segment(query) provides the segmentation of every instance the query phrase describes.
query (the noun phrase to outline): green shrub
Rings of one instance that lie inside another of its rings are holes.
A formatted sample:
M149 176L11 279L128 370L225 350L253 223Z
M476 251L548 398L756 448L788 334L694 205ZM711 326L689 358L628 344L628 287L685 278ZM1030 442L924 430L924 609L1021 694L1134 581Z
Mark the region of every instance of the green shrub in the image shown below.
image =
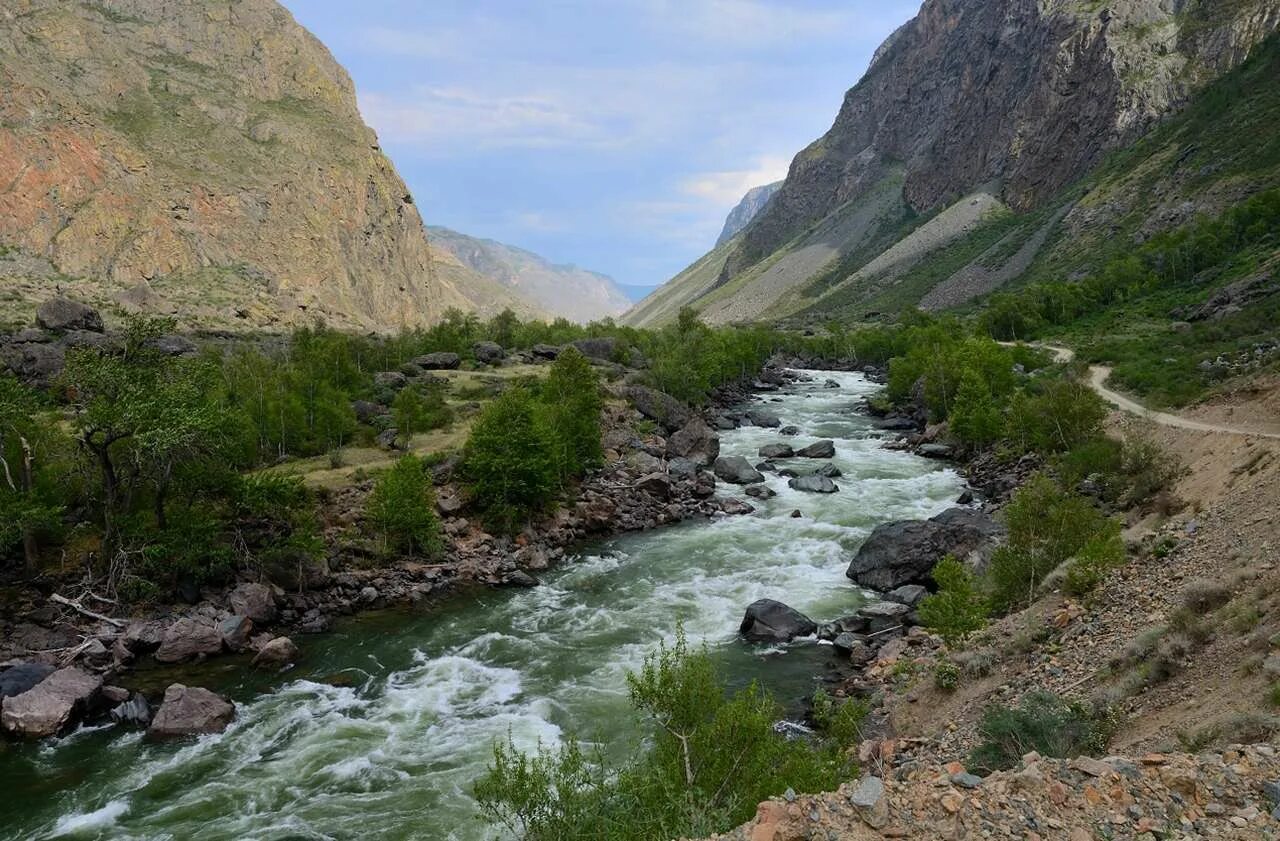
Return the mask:
M994 607L1003 611L1031 602L1044 577L1089 546L1089 557L1078 574L1080 585L1106 565L1118 561L1115 554L1118 545L1122 556L1123 547L1108 536L1117 531L1117 526L1097 510L1084 498L1063 490L1050 478L1042 474L1033 478L1017 491L1003 513L1009 529L1009 540L992 554L988 575Z
M365 505L365 516L370 524L379 534L384 552L420 553L428 557L437 556L443 548L439 520L434 508L435 502L433 488L420 459L410 453L398 460L393 467L379 478Z
M1126 555L1119 521L1106 520L1099 528L1075 554L1067 564L1064 580L1064 589L1071 595L1082 596L1093 591L1102 581L1108 572L1122 564Z
M946 692L953 692L959 685L961 674L961 668L955 663L945 659L938 661L934 668L933 677L935 686Z
M488 527L505 532L514 532L524 525L533 515L547 509L554 499L559 486L552 438L540 420L537 401L529 390L516 386L485 407L477 419L466 442L463 464L472 499L481 512Z
M820 688L814 695L812 717L820 732L832 740L836 746L846 749L858 745L862 740L863 726L870 707L864 700L848 698L844 699L835 698Z
M931 575L938 587L938 591L924 598L918 608L919 616L923 625L944 637L951 644L957 643L984 627L989 610L986 600L978 590L973 574L956 557L948 555L936 564Z
M601 419L602 400L597 376L585 356L575 348L569 347L563 350L552 365L547 379L542 385L540 394L544 421L552 442L552 457L562 484L602 464Z
M987 706L978 725L978 733L982 741L971 753L970 766L976 771L983 773L1010 768L1017 764L1023 755L1033 751L1049 757L1065 758L1098 753L1105 750L1113 728L1107 719L1092 712L1083 705L1047 692L1036 692L1025 696L1017 707Z
M1036 389L1025 389L1016 393L1009 404L1007 415L1006 436L1019 450L1046 455L1068 451L1084 442L1098 437L1107 414L1107 410L1101 399L1087 386L1071 378L1054 378L1037 381Z
M973 371L967 369L961 380L950 414L950 429L957 439L965 444L980 447L990 445L1000 439L1004 428L1004 420L1000 409L985 382Z
M425 387L407 386L398 392L392 403L392 415L399 439L407 445L417 433L447 427L452 421L452 412L445 399L443 386L439 384L431 384Z
M557 751L542 746L532 755L523 753L509 740L495 746L494 761L473 789L483 815L515 836L534 841L649 841L656 838L695 837L726 830L751 818L758 803L789 788L816 792L837 784L851 768L835 745L785 737L773 728L781 713L775 701L754 684L728 696L707 650L691 651L681 633L672 647L663 646L647 658L641 672L627 677L632 705L649 732L647 747L621 766L612 766L599 750L589 755L575 739ZM847 701L835 712L842 734L859 708Z

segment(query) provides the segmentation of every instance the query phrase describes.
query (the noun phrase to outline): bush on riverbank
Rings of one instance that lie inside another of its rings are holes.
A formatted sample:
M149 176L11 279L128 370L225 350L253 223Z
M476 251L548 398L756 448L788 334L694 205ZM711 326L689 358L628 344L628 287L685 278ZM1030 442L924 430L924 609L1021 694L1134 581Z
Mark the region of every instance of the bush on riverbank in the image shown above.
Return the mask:
M949 644L956 644L985 626L990 609L987 599L981 591L974 576L964 564L951 555L947 555L935 565L931 575L938 588L936 592L924 598L918 608L921 624L942 636Z
M777 703L755 684L729 695L707 649L691 649L681 632L674 643L649 654L641 671L628 676L629 695L638 721L646 731L647 749L620 765L573 739L560 749L541 746L532 755L520 751L510 739L495 746L493 763L474 788L484 817L529 841L649 841L656 838L697 837L725 830L750 818L759 802L787 790L818 791L832 788L852 770L836 742L788 739L773 728L781 713ZM826 713L839 732L847 734L862 708L847 703Z
M365 514L368 521L378 533L384 553L399 552L422 555L429 558L439 555L443 547L439 519L435 512L435 497L431 482L420 459L411 453L400 458L391 469L379 478L366 502Z
M1016 708L994 704L986 708L978 725L978 733L982 740L970 755L969 767L980 775L1014 767L1025 754L1034 751L1048 757L1065 758L1100 754L1105 751L1114 727L1107 715L1095 713L1081 704L1068 701L1050 692L1036 692L1025 696Z

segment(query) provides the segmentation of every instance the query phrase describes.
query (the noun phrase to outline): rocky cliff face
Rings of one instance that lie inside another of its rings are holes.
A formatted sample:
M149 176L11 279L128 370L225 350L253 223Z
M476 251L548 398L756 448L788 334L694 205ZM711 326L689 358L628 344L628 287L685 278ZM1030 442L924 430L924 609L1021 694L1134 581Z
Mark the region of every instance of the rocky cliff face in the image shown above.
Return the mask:
M902 193L908 208L923 213L984 186L1014 210L1029 210L1096 165L1109 150L1137 137L1208 81L1242 62L1255 46L1280 26L1280 5L1271 0L1117 0L1107 3L1067 0L926 0L919 14L885 42L863 79L848 94L831 130L796 157L778 194L744 232L743 240L726 261L720 280L722 285L884 179L894 167L905 166Z
M716 242L716 246L722 245L746 227L759 213L782 185L782 180L773 183L753 188L746 193L742 199L727 216L723 229Z
M430 241L436 249L447 253L471 270L499 284L513 294L549 313L582 323L621 315L631 304L630 300L610 277L571 265L557 265L534 253L495 241L468 236L446 228L432 226L429 230Z
M83 298L116 300L128 308L157 306L199 322L263 325L324 318L343 326L384 329L433 321L448 307L489 311L517 303L502 289L450 262L434 264L413 199L358 113L352 81L324 47L273 0L103 0L8 0L0 12L0 246L52 265L61 286L80 286ZM45 293L39 272L19 278L31 297Z

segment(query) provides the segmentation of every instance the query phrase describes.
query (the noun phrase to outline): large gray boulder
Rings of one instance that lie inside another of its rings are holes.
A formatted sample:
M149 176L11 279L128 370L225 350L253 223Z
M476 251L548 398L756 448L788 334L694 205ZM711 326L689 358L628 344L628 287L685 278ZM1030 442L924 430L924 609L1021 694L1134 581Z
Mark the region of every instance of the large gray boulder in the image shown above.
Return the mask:
M413 364L424 370L451 370L459 368L461 361L459 354L448 352L434 352L417 357L412 360Z
M569 344L575 348L586 357L600 361L611 361L617 352L617 339L609 336L587 338L576 340Z
M884 592L909 584L928 584L933 567L944 556L951 554L978 570L982 569L991 552L1004 539L1005 529L988 515L969 509L953 508L925 521L903 521L879 525L858 550L846 571L847 576L863 587Z
M814 474L790 478L787 483L790 488L804 492L827 494L838 492L839 488L837 484L828 477Z
M223 639L218 628L187 618L178 620L165 631L162 641L154 656L157 661L163 663L176 663L199 657L216 655L222 651Z
M49 384L64 370L66 361L64 348L58 345L41 343L25 343L0 346L0 364L21 379L43 385Z
M189 736L222 732L234 720L235 710L233 705L212 691L199 687L190 687L176 683L167 687L163 700L148 729L148 735L161 738Z
M53 666L41 663L23 663L6 668L0 672L0 698L19 695L33 688L56 671Z
M503 360L506 354L502 346L495 342L487 341L482 341L474 344L472 348L473 354L477 360L485 364L495 364Z
M761 599L748 606L740 626L739 632L748 640L784 642L800 637L812 634L817 630L817 624L807 616L783 603L769 599Z
M243 583L236 586L227 597L233 613L247 617L258 625L266 625L276 620L277 612L274 592L269 586L259 583Z
M764 481L764 476L752 466L746 458L741 456L729 456L727 457L720 457L715 460L713 469L715 476L724 481L734 484L746 485Z
M669 459L681 458L686 459L701 467L710 466L719 457L720 443L718 435L698 416L694 416L683 426L668 437L666 444L666 454Z
M80 330L98 333L104 332L104 326L101 316L97 310L85 304L65 298L59 297L48 300L39 305L36 314L37 325L47 330L61 332Z
M777 415L762 409L750 409L744 415L745 419L752 425L767 428L777 428L781 426L781 420Z
M631 404L645 417L661 425L668 434L673 433L687 425L693 414L685 404L668 394L641 385L631 385L626 390L625 395Z
M0 727L18 736L33 738L43 738L58 734L90 707L102 687L102 678L76 667L68 667L56 671L26 691L3 699L0 715Z
M835 454L834 442L830 440L820 440L811 444L796 451L795 453L796 457L823 459L833 458Z
M253 660L253 665L269 665L282 666L296 661L300 653L296 644L288 637L283 636L272 639L263 645Z
M760 447L758 453L761 458L772 459L790 458L794 456L794 450L790 445L783 443L774 443Z

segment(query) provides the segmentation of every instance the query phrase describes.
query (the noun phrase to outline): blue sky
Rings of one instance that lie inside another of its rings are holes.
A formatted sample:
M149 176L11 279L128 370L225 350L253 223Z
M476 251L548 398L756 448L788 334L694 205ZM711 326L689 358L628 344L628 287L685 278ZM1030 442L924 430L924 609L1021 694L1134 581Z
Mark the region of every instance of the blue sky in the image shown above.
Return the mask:
M709 249L728 211L748 188L782 177L793 155L830 127L845 91L859 79L879 43L917 10L920 0L812 0L527 0L523 2L431 0L283 0L299 20L326 43L355 79L364 118L376 129L428 222L520 246L555 260L601 271L626 284L660 284Z

